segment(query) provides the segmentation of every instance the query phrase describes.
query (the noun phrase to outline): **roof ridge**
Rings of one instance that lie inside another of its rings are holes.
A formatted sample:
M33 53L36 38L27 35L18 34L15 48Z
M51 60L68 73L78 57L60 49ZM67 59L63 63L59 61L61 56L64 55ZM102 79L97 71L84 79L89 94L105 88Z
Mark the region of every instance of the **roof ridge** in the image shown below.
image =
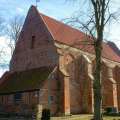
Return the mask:
M70 28L76 30L76 31L84 34L84 35L86 34L82 31L69 25L64 23L64 22L61 21L51 17L42 13L38 11L41 17L44 19L44 17L46 17L55 21L58 22L58 23ZM88 36L90 36L89 34Z
M46 23L43 17L39 11L38 12L39 14L44 23L46 27L50 33L53 39L55 40L54 36L51 31L49 27Z

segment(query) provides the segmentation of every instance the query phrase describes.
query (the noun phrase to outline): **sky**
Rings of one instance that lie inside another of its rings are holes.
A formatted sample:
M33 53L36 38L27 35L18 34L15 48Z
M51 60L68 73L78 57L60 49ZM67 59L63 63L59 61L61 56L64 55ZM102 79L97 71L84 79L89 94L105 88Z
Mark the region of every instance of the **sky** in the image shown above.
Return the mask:
M65 1L67 0L40 0L40 2L38 4L38 8L40 11L41 12L53 17L59 19L64 17L65 16L70 16L73 12L74 11L77 9L78 9L78 5L72 3L66 2ZM10 18L10 17L15 15L16 14L26 15L27 12L29 8L32 4L35 5L36 5L36 0L0 0L0 13L4 16Z
M77 2L67 2L70 0L39 0L41 1L37 3L38 8L40 12L52 17L59 20L66 18L68 18L72 16L76 11L80 10L80 9L85 11L87 10L85 4L85 0L82 2L81 3ZM18 15L26 17L28 10L29 9L31 5L36 5L36 0L0 0L0 16L2 16L5 20L9 22L10 19L14 16ZM107 39L115 42L118 47L120 48L120 22L118 21L110 24L111 27L107 27L105 30L106 36ZM1 36L0 39L0 48L5 48L5 50L4 50L6 54L4 57L7 62L8 63L9 63L10 57L10 50L7 48L6 43L8 42L6 37L5 36ZM112 11L115 11L120 8L120 0L113 0L111 7L110 7ZM2 67L2 70L0 67L0 77L7 68L6 67ZM5 62L3 61L5 60L0 60L0 64L2 61ZM83 1L81 0L80 0L78 1ZM74 1L76 0L72 0Z

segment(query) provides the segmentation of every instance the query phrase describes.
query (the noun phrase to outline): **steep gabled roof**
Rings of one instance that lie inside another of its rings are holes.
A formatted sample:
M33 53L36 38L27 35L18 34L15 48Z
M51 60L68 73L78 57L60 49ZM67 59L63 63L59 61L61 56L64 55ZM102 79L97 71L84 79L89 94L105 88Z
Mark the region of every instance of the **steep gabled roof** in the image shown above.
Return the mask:
M45 80L47 80L48 77L51 72L52 72L53 68L47 67L40 67L42 68L33 69L25 71L17 72L10 73L8 72L6 77L5 78L0 84L0 95L10 94L18 92L23 92L28 91L39 90L43 84Z
M80 49L86 52L88 52L94 54L94 47L92 45L80 44L81 42L82 41L86 39L86 35L82 32L63 23L52 18L42 14L38 12L40 16L43 20L45 24L52 36L54 40L55 40L61 43L75 47ZM113 61L120 62L120 58L115 52L108 44L104 42L103 45L103 50L102 55L103 57ZM37 10L33 5L32 7L37 11ZM91 40L90 38L89 40Z

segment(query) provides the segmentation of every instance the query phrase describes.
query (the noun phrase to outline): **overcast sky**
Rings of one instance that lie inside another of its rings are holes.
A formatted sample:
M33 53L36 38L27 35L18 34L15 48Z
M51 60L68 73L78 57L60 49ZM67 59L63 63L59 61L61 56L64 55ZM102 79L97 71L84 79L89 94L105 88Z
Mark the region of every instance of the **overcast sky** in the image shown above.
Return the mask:
M83 9L86 10L86 7L84 6L84 2L81 3L81 6L80 4L72 2L64 2L68 0L40 0L40 2L38 4L38 8L40 12L52 17L56 19L61 20L61 19L70 17L74 13L79 9ZM7 22L13 16L17 15L26 16L27 12L29 8L32 4L34 5L36 4L35 0L0 0L0 14ZM112 24L110 25L111 27L106 28L105 32L107 33L107 39L115 42L120 49L120 23L119 21ZM6 49L6 53L7 61L9 61L10 57L10 50L7 50L6 41L7 41L5 37L3 36L1 37L0 38L0 47L5 47ZM113 0L114 2L113 4L112 2L111 8L114 12L115 11L119 8L120 8L120 0ZM0 69L0 76L6 69L5 67L5 70ZM86 1L88 0L84 0ZM80 5L80 7L78 6Z

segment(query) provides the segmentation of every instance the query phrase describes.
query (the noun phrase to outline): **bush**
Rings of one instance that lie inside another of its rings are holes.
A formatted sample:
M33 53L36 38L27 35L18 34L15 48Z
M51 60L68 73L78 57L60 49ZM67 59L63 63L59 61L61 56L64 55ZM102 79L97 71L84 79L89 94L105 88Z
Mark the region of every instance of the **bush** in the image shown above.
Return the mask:
M111 116L120 116L120 115L117 111L117 108L115 107L106 107L105 110L104 115Z
M48 109L43 109L42 114L41 120L50 120L50 110Z
M106 107L105 109L105 113L109 113L107 114L112 113L117 113L117 108L115 107Z

